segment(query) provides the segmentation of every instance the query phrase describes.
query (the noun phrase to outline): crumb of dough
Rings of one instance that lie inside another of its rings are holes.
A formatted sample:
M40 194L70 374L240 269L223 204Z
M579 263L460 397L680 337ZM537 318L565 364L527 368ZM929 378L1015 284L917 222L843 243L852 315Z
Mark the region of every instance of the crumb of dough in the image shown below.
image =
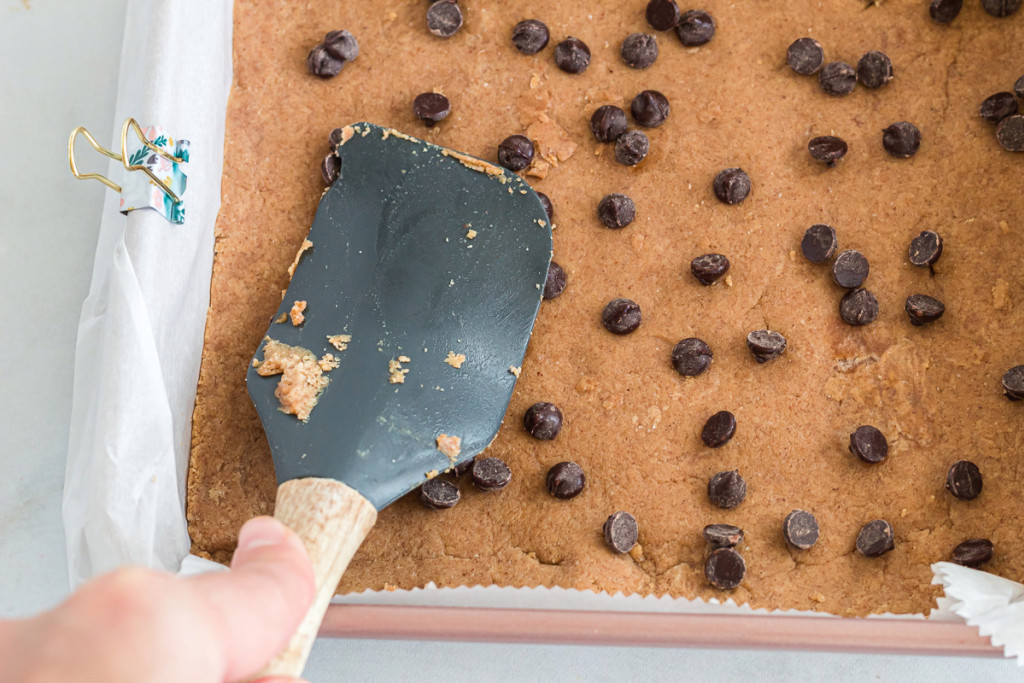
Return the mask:
M338 351L342 351L346 350L348 345L352 339L352 335L346 334L338 334L336 335L332 335L327 337L328 342Z
M997 225L1004 234L1009 234L1010 230L1008 222L1005 220L1000 220Z
M402 366L403 363L410 362L410 358L406 356L400 356L396 359L390 360L388 365L389 377L389 383L394 384L402 384L405 380L405 375L410 371Z
M541 227L546 227L547 225L546 221L545 221L541 219L537 219L537 224Z
M289 313L289 315L292 325L297 327L303 324L305 319L304 312L307 307L307 303L304 299L299 301L295 301Z
M1000 277L996 282L995 286L992 289L993 303L995 310L1004 310L1011 305L1009 283Z
M731 275L732 274L727 274L725 278L725 283L728 287L732 287L733 285L733 281Z
M262 376L282 375L275 392L280 404L279 410L287 414L292 414L302 421L307 421L323 390L329 382L328 378L323 376L323 370L312 352L302 347L288 345L269 338L264 348L264 359L257 368L257 373Z
M521 367L514 366L510 366L508 371L512 374L517 378L520 377L521 371Z
M308 250L313 247L313 243L308 239L304 239L302 244L299 249L292 264L289 266L288 271L289 278L293 277L296 269L303 254Z
M259 367L260 363L259 359L253 358L252 361L252 367L257 368Z
M438 450L451 460L450 461L454 463L461 452L461 438L457 436L452 436L442 433L436 439L437 450Z
M273 321L277 324L282 324L288 321L288 314L286 313L282 313Z
M469 229L466 234L466 238L471 240L475 238L478 234L476 230L472 229Z
M340 365L340 359L335 356L331 353L326 353L317 363L324 372L328 372L339 367Z
M434 469L431 470L425 473L425 476L427 480L429 480L435 478L439 474L438 470Z
M447 356L444 361L444 362L457 369L460 369L466 360L466 356L463 354L457 354L452 351L449 351Z
M340 145L343 145L351 139L355 135L356 130L352 125L347 125L342 128L342 133Z

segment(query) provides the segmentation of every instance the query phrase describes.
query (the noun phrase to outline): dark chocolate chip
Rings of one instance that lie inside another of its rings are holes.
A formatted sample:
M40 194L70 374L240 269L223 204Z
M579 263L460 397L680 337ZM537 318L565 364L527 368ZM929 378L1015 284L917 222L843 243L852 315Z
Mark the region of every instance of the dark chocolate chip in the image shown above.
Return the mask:
M554 55L556 65L562 70L571 74L578 74L584 72L589 65L591 57L590 48L582 41L571 36L555 46Z
M809 512L797 509L788 514L784 520L783 527L783 536L788 543L797 549L806 550L812 547L819 540L819 527L815 517Z
M1011 152L1024 152L1024 115L1017 114L1003 119L999 124L996 131L997 140L1004 149Z
M834 96L844 96L849 94L854 90L857 79L856 72L852 66L844 62L832 62L825 65L819 73L819 85L826 94Z
M633 98L631 105L631 113L634 119L639 125L650 128L660 126L668 118L670 111L669 101L661 92L653 90L644 90Z
M508 485L511 479L511 471L504 461L498 458L492 457L473 461L470 471L473 482L481 491L498 491Z
M866 257L856 250L847 250L840 253L836 258L832 268L833 280L841 287L848 289L853 289L862 285L869 275L869 263Z
M929 7L929 12L933 21L940 24L947 24L953 21L958 15L962 8L963 0L931 0Z
M562 426L563 419L561 411L553 404L549 402L539 402L534 404L525 412L523 421L526 431L535 438L541 440L553 440L558 434Z
M602 313L602 323L607 330L615 334L622 335L631 333L637 329L641 322L641 311L639 305L627 298L617 298L607 304Z
M438 0L429 7L426 14L428 31L439 38L450 38L460 29L463 23L462 11L456 0Z
M307 59L307 67L310 74L325 79L335 76L340 72L346 61L337 58L329 53L325 45L321 44L314 47L309 53Z
M907 121L898 121L883 130L883 146L890 155L899 158L907 158L912 156L917 152L921 142L921 134L917 127Z
M818 136L810 140L808 144L808 150L812 158L827 165L827 166L832 167L845 156L848 150L848 144L841 138L834 136Z
M713 192L721 202L732 205L738 204L745 200L751 190L751 182L749 176L741 168L728 168L717 174L713 182Z
M982 0L981 4L986 11L993 16L1002 18L1010 15L1016 12L1021 7L1021 0Z
M536 54L548 44L550 37L548 27L541 21L534 19L522 20L514 26L512 37L512 41L517 50L526 55Z
M879 51L869 51L862 56L858 62L857 69L857 78L862 85L869 88L878 88L890 82L894 75L892 63L887 55Z
M673 349L671 356L672 365L678 373L684 376L697 376L706 371L712 362L713 354L711 348L702 340L695 338L686 338L677 343ZM1022 383L1024 383L1024 373L1022 373ZM1024 386L1021 391L1024 392Z
M712 285L728 271L730 264L728 260L724 255L718 254L705 254L692 260L690 266L692 275L702 284L706 286Z
M613 142L626 132L628 123L625 113L621 108L613 105L605 105L598 108L591 117L590 128L596 139L600 142Z
M734 436L736 428L736 421L735 417L731 412L722 410L716 413L707 420L702 430L701 437L704 444L711 448L717 448L722 446L729 442Z
M980 106L979 111L980 116L985 120L994 123L998 123L1007 117L1018 113L1018 105L1016 97L1012 92L1005 91L993 94L984 100Z
M537 191L536 193L547 215L549 223L553 220L553 205L549 197L545 194L541 192Z
M734 547L743 541L744 534L742 529L733 525L723 524L712 524L704 527L702 534L705 540L710 543L713 549Z
M938 320L944 313L945 307L942 302L932 297L921 294L915 294L908 297L905 304L905 309L910 318L911 323L918 326Z
M824 53L822 46L817 40L809 37L802 37L793 42L787 50L786 61L792 70L801 75L812 75L820 69L823 63Z
M879 312L878 300L867 289L854 289L847 293L841 300L839 306L839 311L841 319L848 324L856 326L868 325L877 319Z
M943 241L940 235L933 231L927 230L922 232L911 241L909 249L908 258L911 264L918 267L930 267L938 260L942 253L943 249Z
M689 47L696 47L706 44L713 38L716 28L715 23L710 14L702 10L689 10L681 15L679 21L675 27L677 35L684 46Z
M1013 90L1016 96L1021 99L1024 99L1024 74L1019 78L1018 78L1013 87Z
M887 521L879 519L869 522L861 528L856 541L856 549L867 557L878 557L894 548L894 529Z
M627 553L635 546L638 540L638 524L634 517L628 512L620 511L609 516L603 526L603 532L606 543L612 550L618 553Z
M952 555L952 561L957 564L968 567L975 568L991 560L993 553L993 545L990 540L982 538L974 538L961 543L954 548Z
M983 487L982 477L979 468L973 462L962 460L953 464L947 472L946 489L955 497L962 500L973 500L979 496Z
M705 564L704 572L709 583L716 588L723 590L733 590L742 583L745 573L745 563L742 557L735 549L726 547L714 550L709 556Z
M471 459L466 461L456 464L453 469L453 473L456 478L461 477L470 471L475 461Z
M673 28L677 25L680 18L680 10L675 0L651 0L646 7L645 15L650 26L656 30L665 31Z
M888 455L888 443L882 432L872 425L864 425L857 428L850 436L849 451L865 462L872 464L881 463Z
M746 340L748 347L760 365L778 357L785 351L787 344L785 337L781 334L775 331L767 330L757 330L749 333Z
M551 495L560 499L569 499L578 495L583 491L585 484L585 476L581 467L573 462L560 462L552 467L548 472L546 478L546 488Z
M344 128L334 128L329 135L328 142L329 146L334 153L336 153L338 147L343 143L344 133Z
M618 229L628 226L635 218L636 209L633 201L626 194L614 193L605 196L598 204L598 217L607 228Z
M831 226L824 224L815 224L806 231L801 242L801 250L804 256L813 263L824 263L833 255L837 247L837 238L836 231Z
M321 173L325 184L329 186L333 184L339 177L342 163L341 159L336 154L332 153L324 157L321 166Z
M711 503L723 509L731 509L736 507L745 500L747 486L745 481L737 470L718 472L710 480L708 486L708 496Z
M632 130L624 133L616 140L614 153L616 161L624 165L630 166L634 166L640 163L647 155L649 151L649 142L647 137L643 132L636 130Z
M336 30L326 34L323 44L329 54L339 60L346 62L353 60L359 55L359 46L355 37L349 32L345 30Z
M1002 377L1002 385L1005 396L1009 399L1015 401L1024 399L1024 365L1019 365L1008 370Z
M427 480L421 487L420 492L421 503L428 508L437 510L451 508L455 506L460 500L460 492L457 485L451 481L438 477Z
M542 296L547 300L557 298L565 289L567 282L567 276L563 268L556 261L551 261L549 265Z
M654 36L642 33L634 33L627 37L623 42L621 49L621 56L626 65L635 69L645 69L651 66L656 60L658 56L658 47Z
M451 110L451 106L449 100L443 94L431 92L419 94L414 100L413 105L414 114L424 122L427 127L432 127L435 123L439 122L448 116Z
M498 147L498 163L512 171L520 171L528 167L534 158L534 145L530 139L522 135L512 135L505 139Z

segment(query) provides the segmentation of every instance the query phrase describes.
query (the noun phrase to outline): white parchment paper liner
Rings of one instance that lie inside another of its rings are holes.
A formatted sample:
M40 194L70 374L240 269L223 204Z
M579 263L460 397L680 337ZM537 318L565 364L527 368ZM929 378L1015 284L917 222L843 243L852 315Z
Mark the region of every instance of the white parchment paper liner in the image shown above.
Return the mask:
M78 338L64 508L70 574L73 585L121 564L134 563L188 574L222 567L190 554L184 507L191 420L209 295L215 219L219 208L226 106L231 82L232 0L177 0L167 3L129 0L114 129L129 115L144 125L159 124L192 142L186 225L173 226L152 211L134 211L126 218L117 213L117 195L107 194L89 296L83 306ZM359 593L335 598L342 603L468 606L627 611L831 616L813 612L757 610L732 602L675 599L667 597L613 595L555 588L518 589L487 586L438 589L431 584L422 589ZM1024 609L1018 601L1024 590L1021 584L945 562L933 565L935 583L942 583L947 595L928 618L966 620L1013 657L1024 651ZM109 177L120 178L120 166L111 162Z

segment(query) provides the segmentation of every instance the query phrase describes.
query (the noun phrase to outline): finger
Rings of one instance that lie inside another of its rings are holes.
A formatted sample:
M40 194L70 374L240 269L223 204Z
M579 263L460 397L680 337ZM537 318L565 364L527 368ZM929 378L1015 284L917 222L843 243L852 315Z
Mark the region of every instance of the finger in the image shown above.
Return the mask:
M225 573L209 574L188 579L189 588L204 607L209 636L217 641L224 656L226 680L234 680L253 675L265 666L271 658L284 648L313 600L315 589L313 572L302 541L281 523L268 516L252 519L242 528L230 571Z

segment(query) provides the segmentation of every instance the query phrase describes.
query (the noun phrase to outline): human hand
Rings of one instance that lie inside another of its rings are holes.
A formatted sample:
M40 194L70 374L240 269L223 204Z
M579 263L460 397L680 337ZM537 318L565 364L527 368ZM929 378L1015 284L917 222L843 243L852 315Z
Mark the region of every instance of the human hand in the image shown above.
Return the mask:
M0 621L0 683L98 682L107 683L224 683L240 681L258 673L288 642L312 601L315 589L313 571L300 538L273 518L259 517L243 526L229 571L184 578L137 567L122 568L89 582L54 610L24 621ZM258 683L279 683L296 679L267 678Z

